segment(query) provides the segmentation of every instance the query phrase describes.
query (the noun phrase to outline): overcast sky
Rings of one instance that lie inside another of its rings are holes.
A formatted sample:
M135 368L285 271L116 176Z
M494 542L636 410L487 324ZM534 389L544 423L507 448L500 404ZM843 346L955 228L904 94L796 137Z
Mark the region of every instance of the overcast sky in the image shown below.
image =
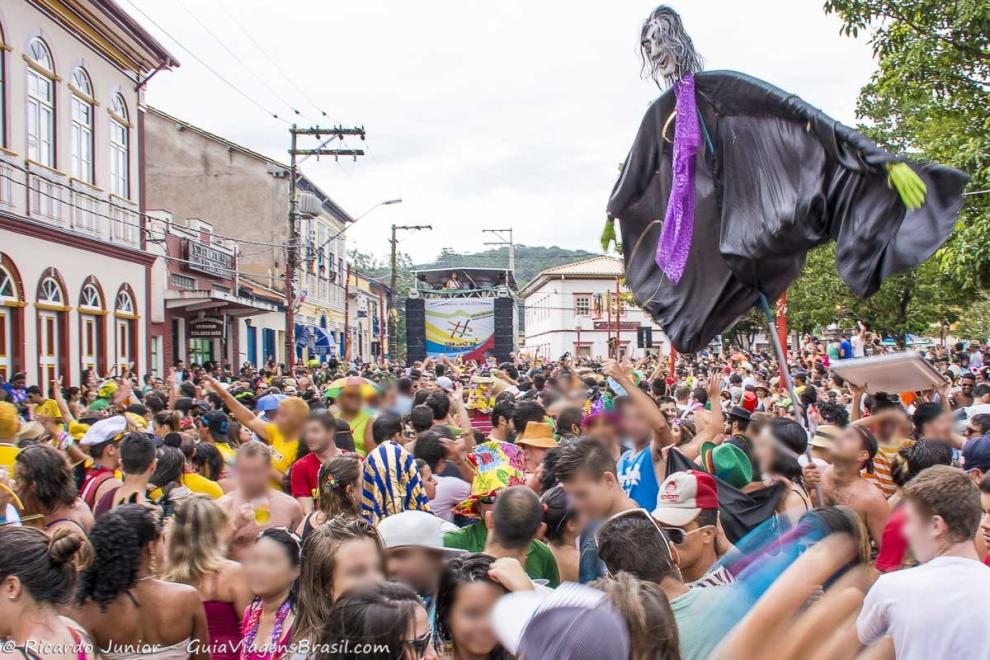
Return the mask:
M640 79L637 52L640 23L657 3L641 0L185 0L119 0L183 62L178 69L157 75L149 85L149 104L271 157L287 161L288 129L230 89L127 3L133 2L178 41L262 105L290 118L292 112L196 22L194 15L276 93L314 120L321 116L252 43L252 37L305 94L337 122L367 127L366 156L356 161L307 161L302 170L354 217L386 198L402 197L403 204L378 208L348 231L351 245L384 256L389 224L433 224L434 231L403 235L400 246L417 261L431 260L443 246L465 253L482 249L482 227L513 227L517 243L596 250L608 194L645 109L658 92L653 84ZM675 3L708 69L733 69L752 74L797 94L844 123L855 122L855 97L874 67L867 42L840 36L838 19L824 14L821 0L686 0Z

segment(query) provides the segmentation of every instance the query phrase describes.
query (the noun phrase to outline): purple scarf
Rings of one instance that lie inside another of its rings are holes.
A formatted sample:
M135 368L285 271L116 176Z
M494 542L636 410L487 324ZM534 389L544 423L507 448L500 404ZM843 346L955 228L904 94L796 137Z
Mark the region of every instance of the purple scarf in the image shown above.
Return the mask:
M675 83L674 89L676 97L676 117L673 146L672 171L672 185L660 238L657 247L655 260L658 267L676 284L682 277L688 256L693 232L695 204L695 157L701 145L701 133L696 102L693 75L689 74Z

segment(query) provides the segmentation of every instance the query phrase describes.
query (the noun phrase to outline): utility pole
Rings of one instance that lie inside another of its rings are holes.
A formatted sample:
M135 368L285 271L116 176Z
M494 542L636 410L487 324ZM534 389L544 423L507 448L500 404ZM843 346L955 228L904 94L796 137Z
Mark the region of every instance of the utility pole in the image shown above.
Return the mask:
M490 242L485 242L484 245L499 246L508 246L508 250L509 270L515 278L515 260L513 236L513 232L512 228L502 229L492 229L482 229L482 233L489 233L494 235L499 240Z
M297 212L298 197L296 185L298 177L297 156L333 156L336 160L341 156L350 156L355 159L364 155L363 149L329 149L324 146L334 139L343 140L345 136L355 136L365 140L365 129L361 127L346 128L338 126L329 128L318 127L299 128L294 123L290 129L290 156L288 237L285 276L286 329L285 336L286 364L291 375L295 365L295 344L294 329L295 303L294 280L298 257ZM328 139L314 149L301 149L297 147L299 135L315 137L318 141L325 135Z
M389 359L395 360L398 353L398 345L395 319L397 278L397 231L402 230L409 231L432 230L432 225L391 225L390 287L389 298L388 331Z

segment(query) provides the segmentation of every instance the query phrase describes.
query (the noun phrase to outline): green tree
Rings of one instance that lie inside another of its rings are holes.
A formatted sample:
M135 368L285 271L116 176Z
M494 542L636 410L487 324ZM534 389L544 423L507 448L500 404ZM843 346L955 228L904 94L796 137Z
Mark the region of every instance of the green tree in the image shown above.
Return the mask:
M990 287L990 194L977 194L990 188L990 1L981 0L825 0L825 12L836 14L843 22L843 31L850 36L868 32L879 66L860 94L857 113L869 124L863 130L893 150L957 167L971 175L970 191L952 239L936 254L940 272L970 289Z

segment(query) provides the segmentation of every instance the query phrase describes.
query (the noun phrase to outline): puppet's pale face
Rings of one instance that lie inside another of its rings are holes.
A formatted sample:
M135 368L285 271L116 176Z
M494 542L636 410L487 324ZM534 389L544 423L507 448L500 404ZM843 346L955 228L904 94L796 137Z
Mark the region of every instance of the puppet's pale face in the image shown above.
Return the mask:
M663 28L659 25L652 25L649 29L643 44L648 54L650 60L654 65L662 77L667 78L671 77L675 72L676 68L676 64L673 53L663 45L663 40L660 33Z

